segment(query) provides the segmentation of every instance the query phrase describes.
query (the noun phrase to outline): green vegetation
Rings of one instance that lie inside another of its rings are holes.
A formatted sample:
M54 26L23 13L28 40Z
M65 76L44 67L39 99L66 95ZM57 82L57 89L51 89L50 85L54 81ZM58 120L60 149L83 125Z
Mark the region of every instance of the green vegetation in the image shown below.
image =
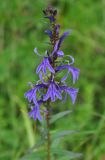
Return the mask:
M72 107L69 98L65 105L60 103L54 104L54 113L68 109L74 110L74 112L65 118L57 121L53 128L61 130L79 130L79 133L69 135L65 138L63 140L62 144L65 149L83 153L83 160L105 160L105 70L104 72L105 66L105 1L95 0L82 0L78 1L74 0L52 0L52 5L56 7L59 11L58 23L59 21L62 26L62 32L69 29L69 28L73 30L72 35L67 38L65 43L62 47L66 54L71 54L75 59L75 64L80 70L80 77L76 87L79 88L79 92L76 104ZM34 145L39 138L39 132L40 124L38 124L36 128L33 120L30 120L26 113L27 113L27 103L24 97L24 93L28 88L27 83L30 81L34 82L38 78L35 72L35 67L41 59L35 55L33 51L34 47L38 47L40 54L48 48L48 38L44 33L44 30L48 27L43 18L42 10L46 7L47 3L43 0L2 0L0 3L0 160L17 160L26 154L30 147Z

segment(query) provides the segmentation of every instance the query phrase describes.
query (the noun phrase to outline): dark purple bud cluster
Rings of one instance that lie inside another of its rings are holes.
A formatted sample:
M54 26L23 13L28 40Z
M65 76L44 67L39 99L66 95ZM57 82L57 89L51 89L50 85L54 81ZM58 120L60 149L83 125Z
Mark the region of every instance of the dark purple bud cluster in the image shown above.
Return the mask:
M45 18L47 18L51 21L49 22L53 22L57 19L55 17L57 14L57 10L53 10L52 7L49 6L47 9L43 10L43 12L45 16Z
M66 84L66 80L70 74L72 75L73 83L74 84L78 80L79 74L79 69L72 66L74 62L74 58L71 55L65 56L64 53L60 48L64 39L71 33L70 31L64 32L60 37L59 35L60 25L58 24L56 24L56 20L57 10L54 10L50 7L49 7L45 10L43 10L45 17L49 19L51 27L51 30L46 30L45 33L49 36L51 44L52 44L52 51L50 52L46 51L44 56L39 66L37 67L36 72L39 76L39 80L37 83L32 89L25 93L25 96L28 100L31 105L31 112L29 112L29 116L34 118L34 120L38 119L40 122L42 119L41 112L41 105L45 105L45 107L48 102L54 102L59 99L59 100L63 100L64 99L64 95L68 94L71 98L72 103L74 104L77 96L78 90L78 89L70 87ZM56 75L60 72L64 71L62 70L67 70L67 72L59 81L56 79ZM41 56L38 52L36 47L34 50L34 51L37 55ZM66 62L66 57L68 57L68 59Z

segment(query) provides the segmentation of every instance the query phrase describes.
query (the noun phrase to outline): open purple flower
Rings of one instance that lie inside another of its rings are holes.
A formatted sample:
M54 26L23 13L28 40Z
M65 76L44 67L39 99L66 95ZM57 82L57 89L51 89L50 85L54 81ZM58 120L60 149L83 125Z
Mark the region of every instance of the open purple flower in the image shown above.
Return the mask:
M42 121L42 117L40 113L40 106L39 105L35 105L35 106L31 108L31 110L28 114L30 115L28 116L34 119L34 120L39 119L37 120Z
M56 99L57 98L61 100L62 98L61 91L59 87L55 82L51 81L49 85L48 91L47 92L45 96L44 94L43 100L46 101L47 101L50 97L52 102L54 102Z
M41 70L45 76L47 74L46 70L48 69L51 73L55 73L55 72L49 61L50 60L46 57L44 57L44 58L39 66L37 67L36 71L37 75Z
M37 85L33 88L25 93L24 95L28 100L31 104L32 101L35 105L38 105L36 92L41 88L46 88L46 85L44 84L39 84Z
M72 73L73 79L73 83L74 83L78 80L79 74L79 69L77 68L75 68L69 65L62 65L64 66L60 66L56 67L56 71L58 72L65 69L68 69L68 73L61 79L61 82L65 81L67 78L70 72Z
M60 86L60 89L64 91L70 95L73 105L74 104L77 96L78 90L78 89L67 87L69 86Z

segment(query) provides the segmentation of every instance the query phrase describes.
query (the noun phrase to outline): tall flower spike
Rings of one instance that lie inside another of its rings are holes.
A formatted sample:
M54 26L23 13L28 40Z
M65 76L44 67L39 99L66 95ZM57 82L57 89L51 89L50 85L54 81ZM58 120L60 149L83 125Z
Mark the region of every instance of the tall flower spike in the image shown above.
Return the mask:
M49 102L54 102L59 99L60 100L67 99L63 96L68 94L71 98L72 103L74 104L77 96L78 90L78 89L67 86L66 81L67 78L70 73L72 75L73 83L76 83L77 79L78 81L79 73L79 69L72 66L74 62L74 58L70 55L64 55L64 53L60 48L62 44L65 39L71 32L71 30L69 31L64 32L61 36L60 33L60 24L57 24L56 21L57 10L55 10L51 7L49 6L47 9L43 10L44 16L46 18L50 21L50 28L48 28L45 32L50 38L50 43L52 46L52 51L51 49L49 53L48 50L45 52L44 56L39 54L37 48L34 49L34 52L39 56L43 57L42 61L41 62L38 67L37 66L36 72L39 76L39 80L38 80L36 85L32 85L32 89L31 89L25 93L25 96L28 100L31 106L31 111L29 112L29 116L33 118L34 120L38 119L40 122L42 119L40 112L40 109L42 104L45 104L45 107L48 103ZM62 72L63 70L67 70L67 74L66 74L60 79L56 81L56 79L58 72ZM68 57L66 60L65 57ZM68 59L69 57L70 59L70 60Z

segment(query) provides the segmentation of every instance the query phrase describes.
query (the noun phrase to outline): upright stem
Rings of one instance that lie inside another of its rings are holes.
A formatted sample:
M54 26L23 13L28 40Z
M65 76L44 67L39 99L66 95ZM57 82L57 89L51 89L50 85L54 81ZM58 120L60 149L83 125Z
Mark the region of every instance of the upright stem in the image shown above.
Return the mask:
M47 129L48 130L47 133L47 151L48 155L47 156L47 160L51 160L50 153L50 130L49 117L50 119L49 110L48 113L46 115Z

